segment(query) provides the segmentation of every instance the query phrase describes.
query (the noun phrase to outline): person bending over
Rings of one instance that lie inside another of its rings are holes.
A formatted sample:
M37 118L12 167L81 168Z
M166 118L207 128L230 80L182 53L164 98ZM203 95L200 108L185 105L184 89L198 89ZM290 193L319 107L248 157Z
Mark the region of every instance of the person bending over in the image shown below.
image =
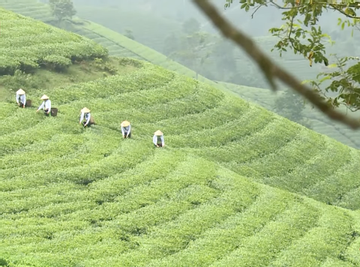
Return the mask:
M121 133L122 131L123 138L131 138L131 126L130 122L126 120L121 123Z
M22 107L25 108L26 102L26 96L25 91L20 88L16 93L16 101L19 107L20 106Z
M44 95L40 98L44 101L43 102L39 107L36 112L37 112L42 109L44 110L44 114L48 117L51 111L51 100L49 100L49 97L45 95Z
M91 114L89 109L85 107L81 110L81 114L79 122L80 125L82 123L84 127L90 126L92 124L91 121Z
M165 145L164 141L164 137L163 133L159 130L157 130L154 134L153 138L153 142L156 148L157 147L164 147Z

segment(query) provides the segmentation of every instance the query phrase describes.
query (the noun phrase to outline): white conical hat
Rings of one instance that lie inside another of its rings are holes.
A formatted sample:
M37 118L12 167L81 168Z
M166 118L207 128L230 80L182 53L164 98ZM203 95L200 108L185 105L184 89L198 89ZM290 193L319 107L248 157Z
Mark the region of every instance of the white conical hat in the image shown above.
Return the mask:
M43 95L41 98L42 100L46 100L50 98L46 95Z
M157 130L154 134L154 135L159 136L163 135L163 133L159 130Z
M20 95L24 95L25 93L25 91L24 90L20 88L16 93Z
M87 108L85 106L82 110L81 108L81 112L84 113L88 113L91 111Z
M130 122L126 120L122 122L121 125L121 126L126 127L130 125Z

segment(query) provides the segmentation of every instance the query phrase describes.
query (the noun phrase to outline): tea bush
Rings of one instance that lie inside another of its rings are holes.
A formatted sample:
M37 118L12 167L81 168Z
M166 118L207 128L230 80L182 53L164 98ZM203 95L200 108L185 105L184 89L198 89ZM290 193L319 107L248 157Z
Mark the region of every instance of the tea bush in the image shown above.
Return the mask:
M0 74L4 75L8 74L13 75L17 69L28 73L33 71L43 65L52 67L57 70L62 70L70 65L70 61L91 59L98 58L102 58L108 56L108 51L103 47L90 40L75 34L71 33L49 26L41 22L13 13L0 7L0 15L4 19L1 25L0 54L2 55L0 59Z

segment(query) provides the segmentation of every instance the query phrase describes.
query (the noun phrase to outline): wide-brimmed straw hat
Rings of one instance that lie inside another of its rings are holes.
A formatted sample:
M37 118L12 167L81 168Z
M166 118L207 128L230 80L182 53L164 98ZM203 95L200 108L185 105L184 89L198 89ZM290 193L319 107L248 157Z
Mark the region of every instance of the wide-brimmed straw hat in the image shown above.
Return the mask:
M159 130L157 130L154 134L154 135L159 136L163 135L163 133Z
M42 100L46 100L50 98L46 95L43 95L41 98Z
M20 95L24 95L25 93L25 91L20 88L16 93Z
M82 110L81 108L81 112L84 113L88 113L91 111L87 108L85 106Z
M121 125L121 126L126 127L130 125L130 122L126 120L122 122Z

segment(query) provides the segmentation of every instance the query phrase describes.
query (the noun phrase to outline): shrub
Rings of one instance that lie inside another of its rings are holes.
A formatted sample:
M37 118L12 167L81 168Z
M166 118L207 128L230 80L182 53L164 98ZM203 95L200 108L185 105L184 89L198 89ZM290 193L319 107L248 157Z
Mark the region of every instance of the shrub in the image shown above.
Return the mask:
M72 63L70 59L62 56L54 55L48 55L50 56L46 56L43 60L43 65L50 69L61 72L66 70Z
M37 89L39 85L40 81L35 77L20 70L15 70L14 74L13 76L9 75L4 75L1 80L4 87L11 89L16 90L19 88L33 88Z

